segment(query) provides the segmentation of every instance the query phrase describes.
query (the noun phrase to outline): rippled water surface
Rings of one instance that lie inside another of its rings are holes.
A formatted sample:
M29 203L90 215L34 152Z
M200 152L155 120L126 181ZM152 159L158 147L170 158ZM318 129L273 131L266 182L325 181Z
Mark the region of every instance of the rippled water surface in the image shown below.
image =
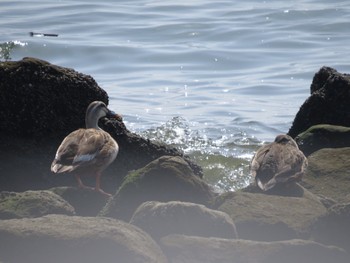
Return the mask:
M308 96L313 74L324 65L331 66L342 72L350 72L349 60L350 52L350 1L305 1L209 1L205 0L183 1L152 1L148 0L118 1L108 0L102 1L82 0L61 1L51 0L31 1L1 0L0 5L0 59L18 60L26 56L32 56L91 75L109 95L111 108L123 115L128 128L146 137L176 145L195 158L204 167L206 180L222 190L233 190L245 186L250 180L248 169L249 162L257 147L267 141L272 141L276 134L287 132L300 106ZM29 32L49 33L58 34L58 37L30 37Z

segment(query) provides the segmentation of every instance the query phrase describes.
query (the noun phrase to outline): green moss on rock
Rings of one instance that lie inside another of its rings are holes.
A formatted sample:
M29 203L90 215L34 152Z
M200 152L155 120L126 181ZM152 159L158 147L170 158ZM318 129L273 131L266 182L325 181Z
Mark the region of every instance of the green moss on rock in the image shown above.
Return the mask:
M108 216L128 221L131 217L133 213L139 205L146 201L184 201L209 205L213 196L209 186L203 180L196 176L187 162L180 157L176 156L164 156L155 160L144 167L128 174L115 196L110 200L100 213L101 216Z

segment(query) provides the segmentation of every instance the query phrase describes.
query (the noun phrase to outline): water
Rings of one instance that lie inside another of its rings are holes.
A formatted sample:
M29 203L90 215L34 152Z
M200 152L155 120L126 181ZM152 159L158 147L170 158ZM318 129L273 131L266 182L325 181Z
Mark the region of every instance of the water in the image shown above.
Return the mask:
M7 56L16 61L26 56L32 56L91 75L110 95L110 107L123 115L128 129L154 140L161 140L179 147L198 161L204 168L206 180L221 190L234 190L245 186L249 181L249 162L256 149L262 144L273 140L276 134L287 133L299 108L308 96L313 75L324 65L331 66L342 72L350 72L349 60L350 54L350 1L305 0L301 1L209 1L205 0L153 1L149 0L117 1L110 0L100 1L65 1L49 0L31 1L1 0L0 5L0 27L1 61ZM58 37L30 37L29 32L49 33L58 34Z

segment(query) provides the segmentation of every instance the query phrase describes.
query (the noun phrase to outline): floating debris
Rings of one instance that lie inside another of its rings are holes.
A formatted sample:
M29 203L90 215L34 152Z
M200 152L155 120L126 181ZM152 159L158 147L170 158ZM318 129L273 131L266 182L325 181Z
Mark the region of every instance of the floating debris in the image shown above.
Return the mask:
M41 33L29 32L29 35L32 37L58 37L58 34L53 34Z

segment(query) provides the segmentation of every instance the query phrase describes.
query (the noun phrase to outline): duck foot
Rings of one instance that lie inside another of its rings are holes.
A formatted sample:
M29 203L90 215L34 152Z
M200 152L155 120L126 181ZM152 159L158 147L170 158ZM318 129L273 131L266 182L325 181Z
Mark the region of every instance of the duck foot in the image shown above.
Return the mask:
M94 190L97 192L101 193L103 195L108 198L112 197L112 194L110 194L106 192L99 188L100 189L95 188Z

